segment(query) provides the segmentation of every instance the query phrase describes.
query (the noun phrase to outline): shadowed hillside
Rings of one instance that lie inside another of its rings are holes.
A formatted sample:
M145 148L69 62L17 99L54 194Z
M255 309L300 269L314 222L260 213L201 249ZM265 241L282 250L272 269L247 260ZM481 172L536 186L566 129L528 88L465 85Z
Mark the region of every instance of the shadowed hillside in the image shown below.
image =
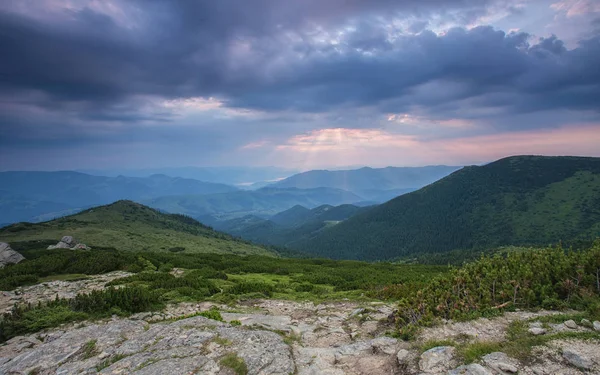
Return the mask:
M415 192L401 196L321 232L317 237L294 245L299 249L315 255L349 259L388 259L416 254L445 252L456 249L481 249L506 245L545 245L562 241L570 243L581 240L588 241L600 235L600 158L518 156L502 159L487 165L466 167L437 182Z

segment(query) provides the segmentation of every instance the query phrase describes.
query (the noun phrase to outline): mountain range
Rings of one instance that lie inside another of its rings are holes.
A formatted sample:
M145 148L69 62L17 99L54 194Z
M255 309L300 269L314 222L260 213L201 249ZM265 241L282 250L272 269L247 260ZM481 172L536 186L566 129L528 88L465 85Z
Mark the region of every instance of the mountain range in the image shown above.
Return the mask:
M160 174L198 180L202 181L232 185L242 188L250 188L254 185L262 187L273 182L300 172L296 169L272 167L239 167L231 166L229 167L176 167L133 169L84 169L78 171L89 175L116 177L120 176L143 177L148 177L155 174Z
M175 194L206 194L231 192L239 190L232 186L176 177L170 177L163 175L153 175L145 178L120 176L114 177L94 176L77 172L65 171L63 172L0 172L0 223L8 223L22 221L39 221L61 216L92 206L110 203L123 199L140 200Z
M502 159L484 166L472 166L463 168L440 180L417 191L404 195L354 216L343 222L319 232L315 237L298 241L293 247L316 256L346 259L381 260L431 253L441 253L459 249L485 249L508 245L547 245L559 242L572 243L591 240L600 236L600 158L568 157L517 156Z
M362 197L341 189L325 188L302 189L292 188L276 188L266 187L252 191L239 191L228 193L204 195L188 195L166 196L149 200L142 200L141 202L155 208L168 212L185 214L197 218L203 222L212 225L217 221L241 217L248 215L253 215L266 218L297 205L313 208L325 204L337 205L362 201Z
M24 171L0 172L0 226L22 221L39 222L75 213L92 206L106 204L123 199L141 202L168 212L188 214L208 223L251 215L266 218L299 204L309 209L322 205L356 204L362 206L377 204L414 190L452 171L455 167L436 166L417 168L387 168L377 169L365 168L341 171L311 171L302 173L274 183L265 180L250 184L239 182L260 178L267 179L293 172L278 168L161 168L141 170L88 171L93 174L70 171L46 172ZM214 181L229 181L239 186L187 178L191 176ZM130 173L136 176L111 175L118 172ZM174 175L150 174L153 172L168 172ZM96 173L106 173L112 176L100 176Z
M352 192L366 200L380 203L420 188L436 181L461 168L454 166L426 166L424 167L408 167L364 168L349 170L313 170L297 174L272 184L269 186L280 188L288 188L292 187L303 189L325 187L347 190Z

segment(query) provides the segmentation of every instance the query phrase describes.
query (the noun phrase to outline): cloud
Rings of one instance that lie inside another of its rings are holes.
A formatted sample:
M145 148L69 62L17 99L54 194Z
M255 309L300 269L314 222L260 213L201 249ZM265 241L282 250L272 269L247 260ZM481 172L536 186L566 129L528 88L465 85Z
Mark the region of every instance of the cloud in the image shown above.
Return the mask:
M527 33L506 34L490 27L454 28L439 36L427 30L413 35L394 27L394 17L375 16L381 9L407 13L442 11L447 7L457 6L476 13L484 12L486 3L461 1L392 2L388 1L362 2L305 2L294 6L263 0L263 6L244 6L237 2L157 1L144 2L146 12L130 11L133 19L128 24L125 3L115 3L125 8L119 12L113 7L83 7L65 10L63 23L34 19L17 12L0 12L0 50L9 51L0 68L5 78L0 93L6 98L16 93L42 92L35 105L57 108L66 103L83 103L81 111L102 109L142 96L155 96L171 100L194 97L215 98L226 106L267 111L290 110L317 112L345 106L381 105L390 100L401 106L432 105L425 101L411 102L412 91L421 85L438 81L463 82L463 91L454 100L492 92L527 93L535 111L546 98L552 99L552 106L577 107L598 110L598 103L575 101L560 102L561 94L576 96L583 77L588 88L580 94L587 97L597 92L599 82L595 67L600 60L600 51L598 39L584 40L576 50L567 51L557 36L533 41ZM513 105L524 111L528 110L521 96ZM580 63L585 54L587 64ZM365 12L357 21L358 12Z
M422 140L415 137L392 133L382 130L326 129L293 137L284 144L277 147L274 159L283 163L304 169L326 168L332 165L366 165L383 167L388 166L390 160L396 161L394 165L427 165L443 163L449 165L464 165L482 163L511 155L528 154L551 155L567 155L600 156L600 150L597 146L600 141L600 123L582 124L571 124L553 130L512 132L499 134L464 137L454 139Z
M195 0L11 0L0 3L0 128L0 145L14 153L3 162L22 165L13 159L33 149L64 156L49 159L66 166L73 148L99 163L103 162L89 153L104 149L130 157L138 163L179 162L187 157L198 163L256 163L277 152L301 154L300 149L354 152L344 145L396 144L399 149L421 143L526 131L557 129L586 121L593 123L600 117L600 35L587 27L574 45L561 39L561 34L539 34L517 24L516 32L507 32L488 24L528 16L530 2L490 0L332 0L328 1L232 0L211 1ZM544 3L550 14L573 20L588 19L598 11L592 1ZM155 154L168 154L168 146L178 149L164 160ZM132 156L132 149L149 157Z

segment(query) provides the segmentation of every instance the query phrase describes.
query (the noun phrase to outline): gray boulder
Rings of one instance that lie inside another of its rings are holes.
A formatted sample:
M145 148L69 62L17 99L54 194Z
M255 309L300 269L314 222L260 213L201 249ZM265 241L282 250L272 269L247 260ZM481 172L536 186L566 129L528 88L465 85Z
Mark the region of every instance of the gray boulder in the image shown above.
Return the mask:
M577 329L578 327L575 321L573 320L568 320L564 322L564 324L567 328L572 329Z
M420 370L427 373L438 373L448 371L456 365L454 357L456 352L455 348L450 346L442 346L438 347L435 347L424 352L421 356L419 363Z
M600 332L600 321L594 321L593 324L593 329L596 331Z
M505 353L499 352L494 352L484 356L482 359L484 364L493 370L501 374L514 374L518 373L518 368L519 362L515 359L508 357Z
M590 370L593 366L593 362L588 358L584 356L576 351L570 348L564 348L563 351L563 358L570 364L578 368L586 370Z
M537 336L538 335L542 335L546 333L546 330L542 328L534 327L532 328L531 328L527 331L530 333Z
M467 365L464 365L457 368L448 372L448 375L493 375L493 373L479 364L471 364Z
M15 264L20 262L25 259L21 254L11 248L9 244L4 242L0 242L0 268L4 268L7 264Z
M72 249L87 250L91 249L86 244L80 243L71 236L63 236L59 242L55 245L51 245L46 248L50 250L55 249Z

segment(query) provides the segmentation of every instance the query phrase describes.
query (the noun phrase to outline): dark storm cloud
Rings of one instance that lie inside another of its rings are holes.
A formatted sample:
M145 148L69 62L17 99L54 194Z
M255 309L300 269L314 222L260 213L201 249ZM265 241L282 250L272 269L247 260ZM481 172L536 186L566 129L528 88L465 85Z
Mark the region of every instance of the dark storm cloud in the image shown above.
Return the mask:
M229 107L276 111L323 112L370 106L381 112L401 112L416 107L447 110L450 115L470 116L468 108L452 103L476 99L478 105L502 108L508 112L527 112L548 109L600 110L600 69L600 37L583 40L577 49L567 50L558 36L537 40L525 33L510 34L488 27L469 29L455 28L440 36L425 29L426 21L412 22L408 28L416 36L389 27L395 16L422 18L433 12L468 23L485 14L492 1L445 0L411 1L380 0L372 1L344 0L287 2L278 0L237 1L232 0L204 1L141 0L114 2L123 14L116 15L85 6L44 16L45 1L26 2L31 11L12 11L0 5L0 105L3 112L15 114L0 120L1 128L19 127L23 116L60 127L61 118L48 119L46 114L55 112L72 120L99 122L170 122L174 115L167 109L149 109L153 104L144 105L148 97L163 99L216 96ZM446 96L437 93L448 87Z

